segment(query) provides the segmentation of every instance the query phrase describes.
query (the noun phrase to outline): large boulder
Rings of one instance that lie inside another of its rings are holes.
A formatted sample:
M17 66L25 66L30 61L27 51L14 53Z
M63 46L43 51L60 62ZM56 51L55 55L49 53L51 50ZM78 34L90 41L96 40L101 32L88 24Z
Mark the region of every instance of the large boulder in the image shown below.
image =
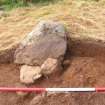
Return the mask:
M59 59L60 57L64 56L64 55L66 51L67 45L66 38L66 34L64 26L58 22L48 21L41 21L33 30L32 32L28 34L24 40L22 41L20 45L17 49L15 53L15 63L22 64L33 65L37 65L41 66L46 59L49 58Z
M34 83L34 81L38 79L42 76L41 72L41 68L38 66L32 66L24 65L21 67L20 74L20 80L22 83L29 84Z

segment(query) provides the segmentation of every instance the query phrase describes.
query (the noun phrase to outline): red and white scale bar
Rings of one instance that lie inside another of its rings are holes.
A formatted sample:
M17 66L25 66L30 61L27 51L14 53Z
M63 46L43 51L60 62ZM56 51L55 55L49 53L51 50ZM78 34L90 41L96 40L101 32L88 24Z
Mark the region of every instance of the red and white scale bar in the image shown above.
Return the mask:
M4 87L0 87L0 92L17 92L19 91L24 92L105 92L105 88L14 88Z

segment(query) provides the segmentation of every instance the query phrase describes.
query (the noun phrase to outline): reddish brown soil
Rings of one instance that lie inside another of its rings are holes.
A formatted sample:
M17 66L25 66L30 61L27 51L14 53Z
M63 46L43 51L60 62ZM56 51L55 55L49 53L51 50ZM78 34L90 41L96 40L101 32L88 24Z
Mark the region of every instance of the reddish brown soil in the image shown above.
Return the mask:
M104 44L96 43L93 44L93 41L73 41L70 51L67 51L67 53L65 57L65 61L63 67L64 67L64 71L61 71L57 73L52 75L49 79L44 78L44 77L37 81L35 84L29 86L46 87L104 87L105 85L105 58L104 60L105 54L105 48ZM33 101L33 105L101 105L105 105L105 93L59 93L57 94L53 94L45 97L40 100L39 103L35 104ZM0 64L0 86L8 86L8 87L12 86L16 86L17 83L19 83L19 66L18 66L14 64ZM26 97L23 98L18 96L14 93L0 93L0 105L30 105L30 103L34 96L36 96L35 92L31 94Z

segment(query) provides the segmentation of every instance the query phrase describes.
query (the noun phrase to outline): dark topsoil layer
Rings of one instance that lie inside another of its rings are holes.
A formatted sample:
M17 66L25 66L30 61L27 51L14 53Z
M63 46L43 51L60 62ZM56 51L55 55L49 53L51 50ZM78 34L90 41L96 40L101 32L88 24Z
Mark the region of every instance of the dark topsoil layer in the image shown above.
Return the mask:
M70 51L68 50L66 55L65 56L64 65L63 63L64 70L62 71L58 70L58 72L50 76L49 79L44 78L44 77L37 81L35 84L29 86L34 87L32 86L41 87L104 87L105 85L105 45L97 42L91 41L87 41L73 40L70 49ZM33 101L31 104L30 103L35 96L38 96L34 93L32 93L27 96L23 98L18 96L14 93L0 93L0 105L101 105L105 105L105 93L63 93L51 94L45 97L41 98L41 100L37 103ZM19 66L12 63L8 64L0 64L0 86L2 86L15 87L18 82L19 84Z

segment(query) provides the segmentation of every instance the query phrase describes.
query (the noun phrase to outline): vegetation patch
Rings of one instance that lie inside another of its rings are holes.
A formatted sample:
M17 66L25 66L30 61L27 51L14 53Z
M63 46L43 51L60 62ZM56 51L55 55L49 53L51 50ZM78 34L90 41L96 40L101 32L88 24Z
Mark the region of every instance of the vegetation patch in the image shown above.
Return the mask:
M0 2L0 6L5 9L7 10L11 10L12 8L25 7L33 5L37 5L35 4L40 5L46 5L50 3L54 3L58 1L59 0L1 0Z

